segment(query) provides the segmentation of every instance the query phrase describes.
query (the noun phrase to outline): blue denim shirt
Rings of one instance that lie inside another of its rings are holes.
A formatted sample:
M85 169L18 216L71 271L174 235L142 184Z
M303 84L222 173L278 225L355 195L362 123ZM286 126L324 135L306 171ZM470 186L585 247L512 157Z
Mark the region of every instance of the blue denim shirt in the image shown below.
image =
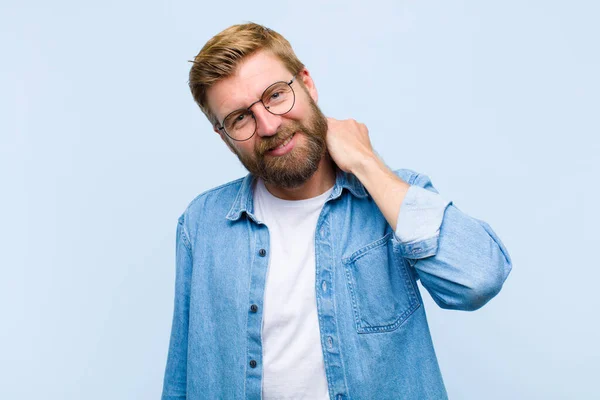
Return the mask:
M475 311L497 294L512 268L507 250L488 224L464 214L450 202L444 211L441 225L434 236L405 242L397 229L395 233L357 177L338 170L335 185L318 218L315 236L315 286L323 356L330 397L335 399L443 399L447 397L432 342L420 293L416 283L419 278L440 308ZM213 189L197 197L179 219L177 228L175 305L162 399L260 399L262 375L262 306L269 255L269 230L253 213L253 175ZM399 170L395 173L407 183L437 193L428 177L409 170Z

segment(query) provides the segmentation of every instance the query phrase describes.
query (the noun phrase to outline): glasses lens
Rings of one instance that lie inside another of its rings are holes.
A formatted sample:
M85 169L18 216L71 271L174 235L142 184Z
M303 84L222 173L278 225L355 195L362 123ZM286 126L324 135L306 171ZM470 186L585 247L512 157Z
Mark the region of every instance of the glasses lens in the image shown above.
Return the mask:
M292 109L295 100L295 96L291 86L284 82L279 82L272 85L265 90L262 100L267 110L273 114L280 115L287 113Z
M252 115L248 110L238 110L228 115L224 121L223 125L227 134L234 140L245 140L251 137L254 133L256 126L255 120Z

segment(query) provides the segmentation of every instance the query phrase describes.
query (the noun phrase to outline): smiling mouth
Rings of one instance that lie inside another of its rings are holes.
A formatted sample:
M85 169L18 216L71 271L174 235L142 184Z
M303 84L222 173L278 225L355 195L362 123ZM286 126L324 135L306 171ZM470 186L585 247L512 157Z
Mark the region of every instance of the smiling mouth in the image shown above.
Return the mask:
M269 149L269 151L272 151L281 148L285 147L292 139L294 137L295 133L294 133L285 140L280 144L276 146Z

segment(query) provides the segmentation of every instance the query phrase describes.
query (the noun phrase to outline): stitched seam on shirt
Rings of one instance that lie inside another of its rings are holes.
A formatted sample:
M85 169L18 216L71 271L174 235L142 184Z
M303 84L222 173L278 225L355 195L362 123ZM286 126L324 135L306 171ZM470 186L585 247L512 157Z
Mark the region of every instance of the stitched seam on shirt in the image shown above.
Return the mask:
M190 242L189 238L185 224L185 218L182 214L182 217L178 220L178 224L181 225L181 238L184 245L191 255L192 249L191 240Z
M390 232L383 237L371 243L366 245L353 253L349 256L342 259L343 264L348 264L352 263L356 261L365 255L369 251L375 248L386 244L389 240L393 232Z
M186 210L190 208L196 202L202 198L212 193L236 184L237 184L245 179L245 177L243 177L238 179L221 185L207 190L198 195L191 201Z
M411 299L411 304L415 302L418 303L418 297L416 294L416 289L412 283L410 272L406 268L405 262L401 255L397 255L401 258L398 260L393 260L396 264L396 268L398 269L400 274L402 275L404 284L405 284L405 288ZM396 255L396 251L393 251L394 255Z
M345 270L347 278L348 286L350 291L351 297L350 295L353 310L356 327L357 331L361 329L360 316L360 312L357 305L357 301L353 283L350 271L349 272L349 267L345 267Z
M351 256L343 260L349 289L352 307L354 312L354 316L357 332L360 334L369 333L388 332L393 331L403 324L414 311L419 308L420 304L418 298L414 292L415 288L411 283L407 281L409 272L405 270L404 265L394 265L402 279L404 288L409 299L409 304L406 310L395 319L393 323L385 325L365 326L361 323L362 319L359 306L356 292L354 286L352 274L350 271L350 265L354 263L364 256L370 254L369 251L387 244L392 236L392 231L382 238L364 247L356 252ZM395 264L395 260L391 261Z
M339 329L339 325L337 321L339 311L337 305L335 293L335 272L334 267L336 264L335 259L336 261L335 253L336 255L335 240L330 240L331 246L331 254L333 258L331 261L331 275L332 277L331 282L332 288L331 295L336 321L335 325L338 344L338 352L340 361L342 365L342 372L344 380L344 389L350 399L351 397L349 391L349 387L347 382L346 371L342 349L342 345L340 333ZM327 220L329 227L329 232L331 232L331 221L333 218L333 213L331 213L331 207L327 212L331 214Z
M317 288L318 284L317 276L318 278L317 269L318 265L317 260L318 256L317 247L317 237L320 225L322 230L324 226L329 224L325 215L331 211L325 209L327 206L328 198L325 202L320 212L317 222L315 233L315 239L314 243L315 249L315 285L316 297L322 297L316 293L319 293ZM331 377L330 368L328 368L326 358L331 357L323 354L324 369L326 374L327 386L328 393L332 396L332 391L328 382L334 381L333 377ZM320 331L319 334L323 353L327 353L326 346L327 346ZM317 312L319 321L319 326L322 326L323 319L317 308ZM333 283L334 279L332 278L331 286L332 284L331 293L334 293ZM334 250L330 240L329 241L332 253ZM338 337L338 348L339 346L339 335ZM332 277L334 276L332 267ZM332 294L332 299L335 299Z
M247 356L245 361L244 376L244 394L247 398L248 394L247 390L248 372L248 360L250 359L249 336L246 332L246 342ZM249 273L250 273L250 278L248 281L248 293L251 297L252 293L253 270L256 257L256 246L250 249L252 255L250 264L251 266ZM251 246L257 242L257 238L258 232L254 231L254 240L251 244ZM246 331L248 328L250 319L247 312L246 315ZM261 319L261 330L260 334L261 350L262 352L262 317ZM251 220L247 220L247 225L251 224ZM262 384L261 386L261 395L262 393ZM249 225L248 229L252 229ZM261 303L261 307L265 306ZM265 362L262 359L261 362Z
M418 173L413 173L409 179L408 184L410 185L414 185L419 175Z
M419 302L414 302L416 303L411 304L409 308L403 312L393 324L387 325L369 327L365 327L361 328L358 332L359 334L370 333L382 333L389 332L393 331L397 329L407 321L409 316L417 309L419 308L420 304Z

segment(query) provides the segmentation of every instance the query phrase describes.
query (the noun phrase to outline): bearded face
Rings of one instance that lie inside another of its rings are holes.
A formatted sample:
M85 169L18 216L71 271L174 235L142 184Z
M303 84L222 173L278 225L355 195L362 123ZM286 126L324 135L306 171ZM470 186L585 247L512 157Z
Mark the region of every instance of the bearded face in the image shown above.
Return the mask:
M235 74L220 80L206 90L207 105L213 115L209 118L213 123L215 131L236 155L247 170L270 185L284 189L296 188L307 182L320 167L321 161L327 152L326 137L328 126L326 118L317 106L318 96L313 80L306 68L296 73L287 68L278 56L264 49L248 56L237 67ZM288 93L278 84L285 82L292 91ZM289 106L284 102L290 99L289 94L293 95L292 102ZM237 133L241 134L242 140L233 140Z
M326 146L325 139L327 131L327 120L313 99L308 96L310 115L301 121L293 120L284 121L274 136L256 138L253 153L243 152L235 147L231 147L247 170L254 175L275 186L288 189L298 187L311 178L318 168L319 163L326 152ZM289 139L294 139L296 144L290 152L282 155L272 155L269 151L284 143Z

